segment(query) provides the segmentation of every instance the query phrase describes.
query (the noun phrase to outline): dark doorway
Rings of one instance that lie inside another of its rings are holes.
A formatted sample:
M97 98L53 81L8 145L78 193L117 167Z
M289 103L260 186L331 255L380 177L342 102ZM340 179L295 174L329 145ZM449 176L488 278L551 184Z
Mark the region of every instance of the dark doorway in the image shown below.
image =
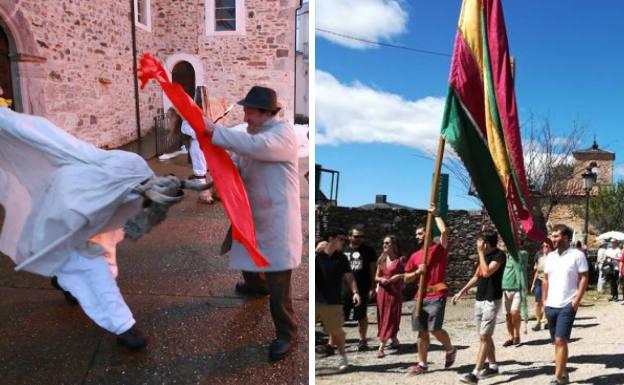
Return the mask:
M194 69L191 64L185 61L177 62L172 71L172 81L181 85L187 94L192 98L194 98L195 90L195 73Z
M13 100L15 106L15 101L13 89L12 78L11 64L9 55L10 51L9 39L3 28L0 25L0 85L4 92L4 98Z

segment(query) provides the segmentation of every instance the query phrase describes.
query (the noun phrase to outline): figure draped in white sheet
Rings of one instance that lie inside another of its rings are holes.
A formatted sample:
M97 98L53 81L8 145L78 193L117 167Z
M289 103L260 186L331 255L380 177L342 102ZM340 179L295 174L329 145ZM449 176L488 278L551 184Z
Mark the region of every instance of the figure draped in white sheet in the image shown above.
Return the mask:
M5 208L5 219L0 236L0 251L10 257L17 265L16 270L23 270L53 278L53 284L64 292L68 301L77 301L88 316L101 327L117 335L119 343L132 350L142 349L148 341L135 326L135 321L117 286L116 244L124 238L124 225L135 239L163 218L167 206L179 200L181 182L175 177L156 178L144 160L136 154L116 150L106 151L77 139L43 118L14 112L6 108L0 108L0 204ZM145 206L160 207L164 208L157 215Z

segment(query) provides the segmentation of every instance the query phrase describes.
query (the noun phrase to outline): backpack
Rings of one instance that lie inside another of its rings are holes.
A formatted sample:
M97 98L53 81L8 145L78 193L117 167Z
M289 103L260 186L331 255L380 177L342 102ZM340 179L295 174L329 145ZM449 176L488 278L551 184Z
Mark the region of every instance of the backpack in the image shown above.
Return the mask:
M611 276L615 274L615 268L612 262L604 262L602 268L602 272L604 277L608 278L613 277Z

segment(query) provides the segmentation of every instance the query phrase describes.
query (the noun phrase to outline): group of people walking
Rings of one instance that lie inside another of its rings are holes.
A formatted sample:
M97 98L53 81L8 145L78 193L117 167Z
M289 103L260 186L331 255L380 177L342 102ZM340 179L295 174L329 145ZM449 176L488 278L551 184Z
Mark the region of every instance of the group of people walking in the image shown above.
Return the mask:
M328 344L319 346L317 350L324 355L332 355L337 348L340 355L338 371L346 371L349 367L345 349L345 334L341 326L353 309L353 319L357 320L359 328L358 352L369 350L366 333L368 328L367 305L376 297L379 347L375 356L383 360L388 348L397 349L404 285L424 276L426 284L423 302L419 312L412 311L411 320L412 330L416 332L417 358L415 364L409 367L408 375L420 375L428 372L428 355L431 333L444 348L444 368L450 368L456 360L457 350L444 327L444 318L449 290L446 280L449 250L448 232L445 223L433 207L432 210L440 235L430 246L426 263L424 257L425 226L417 226L415 230L416 251L408 258L402 255L397 238L391 234L384 237L381 254L377 257L373 249L363 242L364 230L360 227L351 228L347 238L341 230L330 230L316 247L316 316L329 336ZM509 253L495 231L484 230L477 236L476 245L478 263L474 273L467 283L451 298L452 305L463 299L471 288L476 287L474 314L479 346L473 371L459 376L460 383L473 384L499 373L493 338L498 312L504 305L508 338L501 346L506 347L520 344L520 331L523 318L528 319L526 294L530 290L527 276L528 254L525 250ZM587 285L587 261L583 252L571 246L572 230L564 224L552 228L550 241L543 244L536 258L530 288L536 299L536 323L532 329L540 330L544 321L555 346L555 376L551 383L555 385L568 383L569 379L566 366L568 355L567 347L575 316Z
M602 294L607 283L610 287L610 292L611 296L609 301L619 301L618 290L618 285L622 292L622 300L624 300L624 261L623 254L619 241L611 238L610 242L604 242L600 247L597 255L596 268L599 274L597 288L598 293Z

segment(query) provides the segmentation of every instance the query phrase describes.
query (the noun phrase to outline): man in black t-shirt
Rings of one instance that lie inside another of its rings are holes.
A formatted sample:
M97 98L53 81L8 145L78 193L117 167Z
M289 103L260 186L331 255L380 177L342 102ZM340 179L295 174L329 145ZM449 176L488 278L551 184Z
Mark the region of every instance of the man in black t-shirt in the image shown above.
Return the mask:
M480 346L475 367L473 371L459 378L460 382L468 384L477 384L479 380L491 377L499 373L495 357L495 349L492 337L496 323L496 317L501 305L502 293L502 281L506 257L505 253L497 248L498 236L496 232L489 230L484 230L477 239L477 250L479 258L479 263L474 275L469 281L453 298L453 304L463 297L470 288L477 285L477 291L475 305L475 319L478 332L480 336ZM486 357L489 363L488 367L484 367Z
M342 327L344 321L343 316L341 292L342 282L345 281L353 293L352 300L356 306L361 302L356 282L351 271L351 267L346 257L342 252L345 241L344 232L334 230L328 232L325 237L326 243L317 250L315 260L315 288L316 318L322 322L325 332L330 335L330 339L336 346L341 356L338 370L343 371L349 367L345 351L345 334Z
M368 326L367 309L369 299L373 297L370 289L374 287L374 278L376 270L376 254L373 248L363 243L364 233L363 229L359 227L352 227L349 233L349 244L344 248L344 252L350 264L351 270L355 278L360 295L361 301L359 305L354 305L350 290L345 290L343 300L343 308L345 320L348 320L352 308L353 310L353 320L358 321L360 338L358 346L358 351L364 351L368 350L366 335Z

